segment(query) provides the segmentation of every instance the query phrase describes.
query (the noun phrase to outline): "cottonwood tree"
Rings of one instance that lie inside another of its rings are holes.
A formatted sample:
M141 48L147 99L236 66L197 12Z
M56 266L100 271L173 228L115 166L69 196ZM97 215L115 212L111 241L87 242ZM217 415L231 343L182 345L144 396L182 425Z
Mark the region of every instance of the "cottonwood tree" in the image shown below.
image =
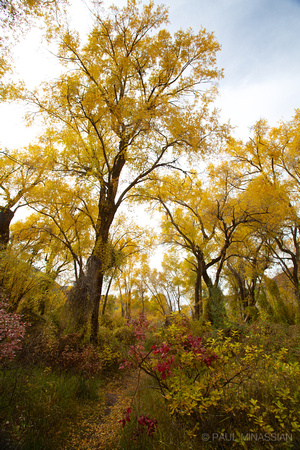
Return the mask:
M230 289L231 302L231 314L241 320L247 322L255 318L258 312L258 300L262 287L262 282L265 278L265 273L267 269L271 267L273 261L269 250L263 237L260 238L250 227L245 226L240 232L240 237L234 245L229 250L229 255L224 273L227 282Z
M145 285L144 280L148 266L147 261L153 247L153 233L150 228L144 229L123 213L119 213L115 219L110 234L112 249L115 255L115 262L112 268L105 274L106 288L105 296L103 294L102 314L105 313L109 291L111 287L118 292L121 305L121 309L122 317L131 318L132 301L138 296L139 298L138 302L141 310L145 310Z
M95 224L93 220L97 206L92 194L87 187L79 184L75 187L71 186L67 178L63 179L48 171L48 178L41 184L32 189L25 195L23 200L34 212L25 219L15 224L12 228L12 237L11 241L14 251L18 250L27 256L27 261L40 271L46 274L50 284L55 285L55 280L59 277L58 281L62 282L80 279L87 258L92 248ZM77 304L76 312L72 310L75 319L83 325L89 312L89 303ZM71 314L69 309L66 314Z
M230 154L247 181L248 198L259 208L267 208L268 214L261 222L257 232L263 236L273 257L294 287L295 297L299 307L300 301L299 266L300 250L299 235L300 231L299 224L300 178L299 152L300 132L300 111L296 110L295 115L290 122L282 122L276 127L269 127L265 120L258 121L253 128L253 137L245 144L240 142L232 141L228 148Z
M155 7L153 2L142 6L136 0L129 0L124 8L111 7L106 15L96 15L94 26L85 44L81 44L78 34L60 26L53 31L53 35L60 38L59 58L69 69L57 80L44 86L44 95L36 93L30 96L30 100L45 114L52 125L60 156L58 162L60 169L74 178L83 178L93 186L96 194L98 207L94 245L88 260L86 270L73 293L75 302L77 297L89 299L93 305L91 340L97 337L99 306L104 275L109 266L110 254L109 237L110 229L120 205L129 198L133 188L147 179L150 174L159 170L179 170L184 155L192 156L208 150L206 138L220 129L216 115L210 112L210 97L204 93L205 84L215 82L222 73L216 69L216 53L220 48L213 35L202 28L196 35L191 31L178 30L174 35L161 27L169 21L165 6ZM88 286L83 294L82 285Z
M11 230L11 245L14 250L26 255L28 264L42 271L54 280L67 270L70 274L70 266L72 262L71 256L64 245L58 237L57 231L54 226L51 220L47 219L39 214L32 214L24 220L13 223Z
M150 271L150 267L146 279L146 286L149 293L149 299L150 297L149 306L149 310L160 315L165 319L172 311L172 304L169 303L167 298L164 292L164 283L161 276L161 273L155 268Z
M261 185L261 192L260 201L268 205L268 220L262 221L260 226L256 233L263 238L266 244L275 264L280 267L293 287L294 291L294 298L300 308L300 281L299 276L300 240L299 215L298 202L290 189L285 184L275 185L260 179Z
M66 272L68 273L69 280L78 279L83 268L88 254L91 249L93 230L91 223L86 215L81 209L83 205L78 198L70 196L70 190L64 191L62 184L57 192L57 184L52 185L52 192L55 196L50 197L51 189L48 182L47 186L43 185L41 190L35 191L35 195L42 194L34 199L39 203L30 206L36 211L21 221L16 222L11 229L11 244L14 249L28 255L28 262L35 267L45 272L54 279Z
M182 248L193 258L187 258L196 274L195 287L194 315L198 319L203 314L202 285L203 280L209 292L208 313L208 318L214 322L221 320L222 298L219 286L220 280L225 263L228 258L228 251L238 238L238 232L242 225L256 221L259 214L248 205L241 197L237 196L235 188L232 182L231 172L226 165L208 169L210 182L209 186L205 186L195 173L187 177L177 176L171 180L161 179L152 180L144 191L144 195L150 200L158 202L164 215L162 226L164 241Z
M0 151L0 242L0 248L6 248L9 241L9 235L10 225L16 211L21 207L26 205L25 196L32 190L44 181L47 172L51 165L51 160L46 153L43 153L39 145L30 145L29 147L18 151Z
M190 287L187 278L187 267L185 266L185 262L177 249L171 247L164 255L161 264L161 268L159 271L159 284L161 292L165 295L170 311L173 312L177 311L181 314L182 305L187 303L187 295Z
M143 264L143 255L136 253L134 257L127 258L127 260L120 269L118 276L116 278L115 287L118 291L121 308L122 317L131 318L133 303L141 310L145 310L145 293L146 291L145 286L140 277L140 271Z
M67 262L71 263L73 267L73 274L72 279L79 280L80 276L83 271L85 262L92 247L95 230L96 225L94 221L97 209L97 204L92 192L87 186L79 184L75 187L70 184L69 180L48 175L50 176L43 184L30 191L25 197L28 206L35 212L32 216L28 217L23 232L19 231L17 240L26 242L29 238L29 246L31 237L34 241L38 239L37 245L42 244L41 240L45 239L49 244L51 240L54 246L61 249L61 256L67 252L67 258L62 258ZM51 258L49 254L47 259Z

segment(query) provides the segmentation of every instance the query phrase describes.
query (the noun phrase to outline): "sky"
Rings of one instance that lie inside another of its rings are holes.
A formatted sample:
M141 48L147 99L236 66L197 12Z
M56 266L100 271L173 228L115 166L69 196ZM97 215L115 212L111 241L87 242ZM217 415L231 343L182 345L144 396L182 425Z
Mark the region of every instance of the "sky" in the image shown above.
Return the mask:
M209 32L213 31L222 48L218 56L218 67L224 69L224 78L219 85L219 96L215 104L221 111L221 120L230 122L235 128L236 136L246 141L250 135L250 129L260 117L266 118L272 127L282 120L286 121L291 119L295 109L300 107L300 0L171 0L159 1L155 0L155 4L162 3L169 7L170 23L167 27L173 32L181 28L185 29L191 26L196 33L202 26ZM44 79L50 79L58 73L55 57L49 53L44 44L40 44L40 36L38 30L32 30L15 49L16 69L31 89ZM32 138L35 130L25 129L22 120L26 106L0 105L0 145L7 147L25 146ZM70 0L72 4L72 24L81 30L87 30L89 15L81 0ZM113 3L118 6L126 5L126 0L104 1L102 6L107 7Z
M222 110L221 116L224 121L230 119L232 125L237 126L236 135L244 139L249 137L250 128L256 121L262 117L266 118L272 126L281 120L290 120L294 114L294 110L300 106L300 0L167 0L163 2L170 7L170 19L173 29L192 27L195 32L202 26L209 31L213 31L222 48L218 58L218 66L224 68L224 79L220 82L219 89L220 94L217 104Z

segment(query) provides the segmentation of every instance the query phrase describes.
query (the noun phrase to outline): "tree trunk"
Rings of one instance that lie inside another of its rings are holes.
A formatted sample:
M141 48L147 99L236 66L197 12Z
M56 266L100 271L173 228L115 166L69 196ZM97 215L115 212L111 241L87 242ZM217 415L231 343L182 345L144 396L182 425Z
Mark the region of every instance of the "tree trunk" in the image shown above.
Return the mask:
M114 202L114 196L110 195L107 199L107 193L105 192L100 195L99 202L99 209L97 223L97 233L94 248L92 254L88 260L86 272L86 276L88 299L90 302L92 311L91 320L91 342L96 343L98 334L99 324L99 312L101 297L104 276L108 269L114 265L114 255L109 240L109 230L115 214L116 210Z
M119 293L120 297L121 309L121 313L123 319L125 316L124 304L123 299L121 287L119 282Z
M8 208L0 208L0 247L5 249L6 248L9 241L9 233L10 225L11 221L14 216L14 212L12 211Z
M195 303L194 308L195 320L199 320L202 311L202 270L198 268L196 275L195 290Z
M92 343L96 343L99 329L99 312L103 281L103 280L106 269L107 258L105 252L106 246L101 244L102 251L99 250L100 245L96 245L98 255L94 252L89 258L86 267L86 274L82 273L69 295L69 301L71 308L72 315L75 321L76 328L83 328L82 332L86 332L88 321L90 317L91 332L90 339Z
M180 300L181 296L180 293L180 289L178 285L177 290L177 306L179 314L181 314L181 309ZM199 306L202 306L202 286L200 286L200 299L201 305ZM201 280L200 281L201 283Z
M83 293L84 297L81 299L77 298L80 293L75 286L75 300L91 309L91 342L96 343L98 334L99 324L99 311L102 291L103 279L106 271L114 265L114 254L109 241L109 231L118 207L115 202L119 182L119 178L126 161L125 155L126 155L127 140L122 139L119 145L119 152L114 160L107 183L100 179L100 192L98 204L98 215L96 223L96 235L94 248L92 254L89 258L87 263L86 274L77 284L80 288L84 286Z
M105 313L106 308L108 299L108 297L111 285L114 277L114 272L113 274L110 278L107 289L105 295L103 303L102 311L102 315L106 314Z
M226 315L225 306L224 308L222 292L216 283L213 283L207 272L206 268L204 265L202 272L203 279L207 287L209 292L208 309L208 314L210 322L215 326L220 327L222 326Z
M88 292L89 297L91 304L92 309L91 322L91 342L96 344L98 334L99 326L99 311L102 289L104 273L103 272L103 263L100 258L93 254L88 261L87 270Z
M296 252L296 257L292 258L293 265L292 272L292 280L294 287L295 296L297 304L300 306L300 296L299 277L299 263L298 265L299 252Z
M126 319L130 319L131 317L131 293L130 291L128 295L126 295L126 316L125 314Z

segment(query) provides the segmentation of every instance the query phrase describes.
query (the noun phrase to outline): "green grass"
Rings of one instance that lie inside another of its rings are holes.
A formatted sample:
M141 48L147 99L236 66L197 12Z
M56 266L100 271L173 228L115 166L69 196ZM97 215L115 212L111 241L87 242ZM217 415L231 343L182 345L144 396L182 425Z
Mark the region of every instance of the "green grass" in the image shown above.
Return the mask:
M101 382L97 379L86 379L80 375L72 375L52 371L48 368L30 367L23 368L15 367L1 371L0 402L0 416L2 428L12 436L15 443L20 443L22 450L58 449L62 447L70 431L70 427L77 419L83 409L92 410L93 406L100 401L98 393Z

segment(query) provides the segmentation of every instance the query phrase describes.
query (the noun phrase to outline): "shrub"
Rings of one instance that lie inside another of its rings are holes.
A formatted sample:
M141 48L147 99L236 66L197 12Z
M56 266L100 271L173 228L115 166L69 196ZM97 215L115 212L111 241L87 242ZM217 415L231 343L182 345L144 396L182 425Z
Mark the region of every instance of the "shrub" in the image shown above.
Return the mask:
M212 448L211 437L216 436L231 436L230 442L221 441L224 448L237 447L256 448L255 436L264 436L263 448L296 448L300 441L300 422L297 415L300 405L300 389L297 381L300 376L300 366L298 361L294 360L293 353L281 345L280 336L267 338L260 334L260 327L250 326L248 332L237 329L219 330L212 330L211 335L203 339L192 334L188 320L179 316L174 318L169 326L161 328L156 334L157 343L147 348L147 336L151 327L143 317L131 325L137 341L130 348L127 359L120 367L135 366L149 375L155 383L166 402L168 414L179 424L183 424L185 433L193 437L195 448ZM253 441L245 443L243 439L251 433L254 437ZM208 436L209 443L202 442L202 435ZM281 436L288 437L284 441Z
M0 364L4 364L11 361L15 358L16 354L21 348L23 340L25 335L26 325L22 320L20 314L11 313L7 311L8 306L6 302L0 299Z
M91 377L102 370L102 363L97 348L89 344L81 344L82 336L78 333L72 333L70 334L60 336L52 341L47 342L44 352L45 352L46 360L47 365L61 371L76 373L82 374L87 377Z
M2 250L0 253L0 284L9 294L9 306L10 310L21 312L26 311L26 314L37 317L40 315L48 314L63 304L65 300L65 296L63 292L60 288L50 276L33 268L30 264L26 255L12 250Z
M123 326L119 328L118 327L115 331L114 329L114 336L117 340L126 345L133 344L134 342L134 335L132 329L128 326Z
M111 342L113 337L113 333L111 329L104 326L99 326L98 334L97 339L98 344L100 347Z

